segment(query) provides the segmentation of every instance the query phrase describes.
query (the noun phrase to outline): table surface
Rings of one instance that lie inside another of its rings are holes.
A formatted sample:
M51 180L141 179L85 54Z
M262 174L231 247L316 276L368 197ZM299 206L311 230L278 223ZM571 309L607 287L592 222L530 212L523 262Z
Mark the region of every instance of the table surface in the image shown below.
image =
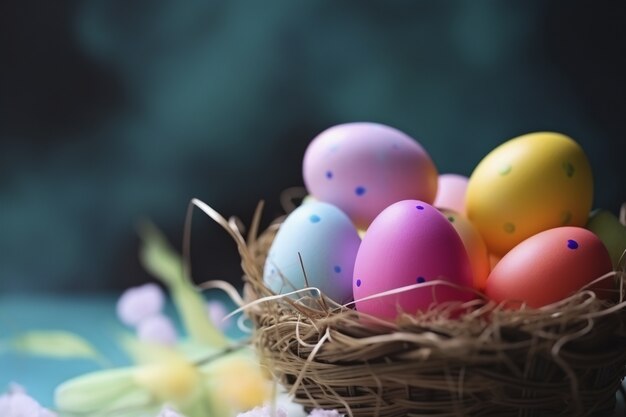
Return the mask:
M8 338L21 332L32 330L66 330L80 335L96 346L101 353L115 366L128 365L130 361L117 343L117 337L124 329L117 319L115 313L115 304L118 294L101 294L97 295L0 295L0 340ZM63 381L84 373L101 369L99 365L89 360L66 359L62 360L36 357L15 353L2 353L0 357L0 392L3 392L10 383L15 382L26 388L27 392L45 406L52 406L54 388ZM626 416L626 408L622 397L618 394L618 405L612 416Z

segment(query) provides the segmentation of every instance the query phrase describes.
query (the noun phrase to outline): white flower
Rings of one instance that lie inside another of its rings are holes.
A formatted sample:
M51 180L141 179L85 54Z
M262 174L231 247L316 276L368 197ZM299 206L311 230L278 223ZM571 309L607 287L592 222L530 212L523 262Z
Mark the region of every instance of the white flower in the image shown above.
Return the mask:
M341 417L344 415L340 414L337 410L331 410L313 409L309 415L309 417Z
M135 326L145 319L160 313L163 307L165 299L164 293L160 287L152 282L144 285L127 289L120 297L117 304L117 314L119 319L125 324L129 326Z
M238 414L238 417L287 417L287 413L283 409L279 408L275 409L269 406L265 406L263 407L257 407L247 412Z
M21 387L15 385L10 388L9 392L0 396L0 416L5 417L56 417L57 415L51 411L44 408L32 398L27 395Z
M269 406L265 406L263 407L257 407L247 412L238 414L238 417L288 417L287 413L284 409L279 407L275 409ZM342 417L344 416L335 410L330 410L314 409L307 417Z
M167 406L163 408L160 413L157 417L184 417L184 416L178 413Z

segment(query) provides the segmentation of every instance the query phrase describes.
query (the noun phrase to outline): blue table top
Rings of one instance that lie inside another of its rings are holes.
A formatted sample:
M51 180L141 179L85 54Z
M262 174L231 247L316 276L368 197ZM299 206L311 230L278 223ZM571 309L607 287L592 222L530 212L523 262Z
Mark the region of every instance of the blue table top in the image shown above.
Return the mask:
M118 294L100 294L96 295L0 295L0 340L8 338L21 332L33 330L66 330L80 335L97 347L113 366L127 365L131 362L117 343L117 338L125 329L116 318L115 305ZM52 406L54 387L66 380L84 373L101 369L101 365L89 360L66 359L62 360L36 357L11 352L0 354L0 392L4 391L12 381L25 387L27 392L45 406ZM620 416L626 415L623 398L618 394L618 406L613 415Z
M0 330L1 338L10 337L25 331L36 330L63 330L73 332L83 337L97 347L100 352L115 365L127 365L130 361L116 343L116 336L125 330L116 317L115 302L117 295L104 294L84 296L50 295L33 296L13 295L0 297ZM51 406L54 388L63 381L84 373L101 369L100 365L91 360L83 359L51 359L11 352L0 355L0 392L5 390L9 383L14 382L24 387L30 395L46 406Z

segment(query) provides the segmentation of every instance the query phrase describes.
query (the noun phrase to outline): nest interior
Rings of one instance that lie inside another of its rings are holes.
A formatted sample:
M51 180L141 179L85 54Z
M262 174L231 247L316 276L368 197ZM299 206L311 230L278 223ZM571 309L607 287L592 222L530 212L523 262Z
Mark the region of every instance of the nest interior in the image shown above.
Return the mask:
M614 410L617 392L626 373L626 275L622 270L607 279L617 280L616 298L611 302L598 300L593 292L582 290L564 301L539 309L504 309L485 299L472 301L469 305L445 306L417 315L402 315L394 324L364 317L350 308L338 305L323 295L312 294L298 299L273 294L263 283L263 267L266 254L280 224L275 223L257 238L258 220L258 215L246 242L231 221L229 230L238 242L244 272L246 311L255 325L254 343L268 372L285 386L305 408L332 408L351 416L548 416L608 415ZM455 308L463 308L463 314L454 314Z

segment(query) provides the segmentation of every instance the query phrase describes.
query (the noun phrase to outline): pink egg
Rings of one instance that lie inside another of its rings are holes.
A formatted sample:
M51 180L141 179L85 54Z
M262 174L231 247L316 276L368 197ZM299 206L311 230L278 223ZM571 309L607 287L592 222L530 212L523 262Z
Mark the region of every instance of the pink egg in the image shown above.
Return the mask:
M418 283L426 283L436 280L443 280L464 287L472 287L472 271L466 250L459 236L446 217L429 204L418 200L404 200L391 205L381 212L369 227L357 254L354 270L353 289L357 310L384 319L394 320L400 311L412 314L426 310L434 303L459 300L464 301L473 298L473 292L457 289L447 285L425 286L389 296L364 301L360 299L383 292Z
M541 232L523 241L506 254L496 265L488 277L486 291L488 297L498 302L506 301L509 307L517 307L523 303L531 307L541 307L564 299L591 282L612 270L612 263L607 250L598 237L588 230L578 227L558 227ZM614 287L613 279L605 279L594 285L593 289L604 298L611 295L609 290Z
M319 200L333 204L346 213L358 228L365 229L384 208L398 201L408 199L418 199L430 203L434 200L437 188L437 171L430 157L418 142L402 132L389 126L373 123L349 123L332 127L319 134L308 146L303 160L303 175L305 184L310 194Z
M435 207L452 210L463 215L465 212L465 197L469 179L464 176L456 174L441 174L438 178L438 184L437 195L433 204Z

